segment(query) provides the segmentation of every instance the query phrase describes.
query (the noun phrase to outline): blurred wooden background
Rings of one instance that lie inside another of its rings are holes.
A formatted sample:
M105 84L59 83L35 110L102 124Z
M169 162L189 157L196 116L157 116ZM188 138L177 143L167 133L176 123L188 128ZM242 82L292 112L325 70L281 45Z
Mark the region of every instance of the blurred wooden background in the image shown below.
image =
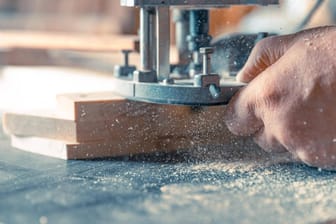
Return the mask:
M103 33L115 33L132 34L136 33L138 22L137 10L132 8L120 7L119 5L119 1L115 0L43 0L0 0L0 29L24 29L35 30L76 32Z
M0 0L0 29L25 29L34 30L55 31L78 32L97 34L111 33L118 34L136 34L138 27L138 10L133 8L121 7L118 0L27 0ZM211 10L211 24L210 28L211 34L216 34L230 30L237 25L241 18L251 11L255 7L247 6L237 6L228 8Z

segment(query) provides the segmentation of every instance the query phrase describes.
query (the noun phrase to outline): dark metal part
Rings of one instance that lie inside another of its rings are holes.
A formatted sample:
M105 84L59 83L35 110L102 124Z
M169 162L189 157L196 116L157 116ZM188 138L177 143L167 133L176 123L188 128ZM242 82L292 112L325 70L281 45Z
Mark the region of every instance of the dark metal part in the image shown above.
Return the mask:
M192 60L189 67L189 73L191 77L192 77L202 71L202 61L200 58L200 54L199 50L203 47L210 47L210 42L212 38L209 34L209 10L202 10L190 10L189 17L189 34L187 38L188 44L188 48L192 57Z
M200 74L196 74L194 78L194 86L204 87L208 87L213 84L217 86L219 86L220 79L219 75L215 74L206 74L208 75Z
M121 52L123 53L124 57L124 65L118 65L114 66L114 73L116 77L123 77L132 76L134 71L136 70L136 66L129 65L129 54L133 52L132 50L122 50Z
M200 49L200 53L203 54L203 74L197 74L194 78L194 84L195 86L208 87L210 93L214 100L219 98L221 93L220 82L220 76L217 74L211 74L211 60L210 55L214 52L214 48L210 47L203 47L201 48Z
M213 84L212 83L209 87L210 94L211 94L214 99L218 99L216 98L220 97L221 89L217 86Z
M201 47L208 47L210 43L211 39L211 36L207 33L209 33L209 14L208 10L191 10L189 15L190 19L189 24L189 30L190 34L187 38L189 51L196 51L198 52Z

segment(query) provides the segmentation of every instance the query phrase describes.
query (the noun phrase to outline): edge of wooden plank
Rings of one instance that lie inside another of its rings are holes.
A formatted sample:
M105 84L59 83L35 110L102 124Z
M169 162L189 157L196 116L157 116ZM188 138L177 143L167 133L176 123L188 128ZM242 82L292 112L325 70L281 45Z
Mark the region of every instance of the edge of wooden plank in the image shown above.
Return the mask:
M12 135L11 138L11 143L12 147L28 152L42 155L57 158L66 160L69 158L68 153L67 145L62 142L58 141L51 140L33 137L20 137ZM45 150L47 149L53 149L51 150Z
M57 140L35 137L26 137L11 135L11 143L13 147L29 152L38 154L67 160L74 159L88 159L107 158L140 154L148 154L158 152L165 152L165 153L188 149L195 147L205 147L209 145L222 145L232 141L232 139L223 139L222 136L214 133L206 138L199 138L191 139L183 137L160 137L146 140L140 139L131 139L128 141L121 141L117 144L114 142L108 141L85 143L73 143Z
M58 140L49 139L37 137L24 137L11 135L11 145L15 148L41 155L67 160L72 159L88 159L105 158L139 154L145 153L164 152L176 151L178 148L174 147L177 145L164 144L165 140L154 140L140 143L139 140L126 142L127 141L120 142L116 144L112 142L79 143L73 143L65 142Z
M57 134L59 138L66 140L72 140L77 138L76 133L76 123L70 120L60 119L55 115L51 112L43 111L45 112L35 112L32 114L24 114L11 112L7 112L2 115L2 124L4 132L9 135L12 134L26 136L33 136L38 133L42 133L43 137L52 138ZM46 116L47 113L50 116Z
M222 107L203 108L195 111L188 107L177 107L169 105L154 105L143 103L138 107L131 104L124 105L126 101L120 101L125 107L117 105L113 102L102 105L93 104L93 109L89 110L92 117L97 110L101 113L111 114L104 119L89 121L76 121L57 117L53 112L32 114L12 113L5 113L3 116L3 126L6 133L23 136L34 136L68 141L73 142L85 142L113 140L117 141L127 141L132 138L139 139L150 139L150 138L170 136L191 138L198 135L206 136L210 134L218 132L225 138L231 135L226 126L222 120L225 109ZM72 108L72 100L69 107ZM130 102L136 105L138 102Z

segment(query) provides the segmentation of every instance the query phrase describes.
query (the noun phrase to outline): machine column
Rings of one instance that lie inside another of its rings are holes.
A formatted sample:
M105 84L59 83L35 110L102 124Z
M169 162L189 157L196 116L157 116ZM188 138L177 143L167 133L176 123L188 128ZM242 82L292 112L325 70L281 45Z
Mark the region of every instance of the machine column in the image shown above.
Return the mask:
M156 52L155 51L155 45L156 41L155 34L155 11L153 8L147 7L142 7L140 11L140 58L141 62L140 69L142 71L151 71L154 69Z
M170 16L170 11L168 6L166 7L156 7L156 36L157 40L156 45L156 70L158 78L160 81L169 79L170 71Z

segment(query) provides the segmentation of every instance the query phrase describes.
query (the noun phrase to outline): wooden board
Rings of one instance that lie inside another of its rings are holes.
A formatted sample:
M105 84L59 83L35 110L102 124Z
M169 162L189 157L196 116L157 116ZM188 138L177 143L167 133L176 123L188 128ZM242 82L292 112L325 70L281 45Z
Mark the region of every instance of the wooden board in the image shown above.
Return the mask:
M112 120L116 117L124 116L131 117L139 117L148 114L162 115L166 117L174 116L175 117L179 117L188 114L192 111L190 106L182 106L158 104L154 104L128 100L120 96L113 92L96 92L94 93L79 93L61 94L56 97L57 103L57 111L59 116L76 121L87 121Z
M160 137L143 140L138 138L133 139L129 139L126 141L118 141L120 140L111 141L84 143L73 143L57 140L35 137L11 136L11 143L13 147L29 152L62 159L89 159L104 158L142 154L146 154L158 152L163 153L174 152L178 150L183 150L198 147L207 147L207 145L212 145L221 144L223 141L221 137L217 134L209 136L210 137L205 139L195 138L193 140L189 138L179 137Z
M176 128L177 125L173 123L169 126L169 122L161 122L156 119L156 115L152 120L149 116L145 116L142 120L137 117L129 117L125 116L115 117L115 120L108 120L76 122L72 120L64 119L55 117L51 112L38 115L35 111L35 113L26 114L14 113L5 113L3 116L3 125L5 133L21 136L35 136L52 139L74 142L79 142L84 143L89 142L108 141L106 140L116 139L120 141L127 141L134 138L149 139L159 136L183 136L187 135L185 132L186 128Z
M130 49L137 50L139 44L137 36L129 35L130 36L122 35L99 35L77 34L73 34L57 32L49 32L27 31L0 31L0 48L7 49L17 48L28 49L37 49L60 50L89 51L104 51L102 52L111 51L118 51L122 49Z
M69 94L58 96L58 110L53 112L52 111L16 113L12 112L8 112L3 115L3 126L6 133L15 135L26 136L35 136L68 141L73 142L82 142L105 141L111 139L127 140L131 138L137 138L148 139L157 137L178 136L176 137L205 136L218 132L228 133L225 124L221 122L224 112L224 107L220 106L194 110L187 106L163 105L144 103L132 101L116 96L110 92L102 92L104 93L81 94Z
M181 148L188 148L196 146L205 146L211 144L224 144L231 143L236 138L229 133L222 119L225 110L223 106L200 108L195 109L187 106L165 105L152 104L130 101L109 92L97 93L65 94L57 97L58 105L58 110L53 112L27 113L5 113L3 117L3 125L6 133L13 136L13 143L15 147L46 155L62 158L87 158L83 155L91 154L89 158L97 158L108 156L127 155L137 153L160 152L172 151Z
M112 92L102 92L98 93L65 94L57 96L57 101L59 116L78 122L97 121L113 121L118 122L129 129L142 127L137 130L149 130L160 135L174 135L178 136L200 135L205 135L209 133L219 132L223 133L223 136L231 135L227 129L223 119L225 111L225 106L218 106L194 108L189 106L174 105L154 104L127 100L121 97L116 95Z

